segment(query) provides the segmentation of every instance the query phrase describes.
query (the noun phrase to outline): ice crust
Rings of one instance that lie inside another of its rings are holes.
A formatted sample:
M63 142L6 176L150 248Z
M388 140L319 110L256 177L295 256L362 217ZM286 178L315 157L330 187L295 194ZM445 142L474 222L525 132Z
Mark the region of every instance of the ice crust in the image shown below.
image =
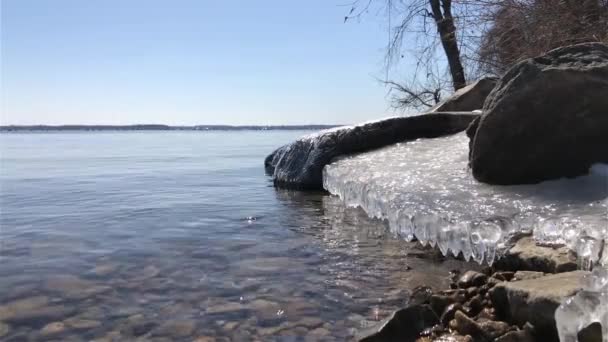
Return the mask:
M608 342L608 268L599 266L596 266L591 274L584 278L583 289L574 296L567 299L557 309L555 315L556 325L561 342L574 342L578 341L577 334L584 328L593 323L600 323L602 326L602 338L603 342Z
M608 252L600 256L604 239L608 239L608 165L598 163L592 167L588 176L550 181L533 185L493 186L475 181L468 168L468 139L463 132L452 136L401 143L370 152L340 158L324 168L324 189L338 196L349 206L360 206L369 216L388 220L390 231L410 241L415 237L422 243L437 246L444 255L462 253L466 259L492 264L497 254L503 250L509 237L520 232L531 232L538 243L550 245L566 245L578 253L582 269L590 269L593 262L608 263Z

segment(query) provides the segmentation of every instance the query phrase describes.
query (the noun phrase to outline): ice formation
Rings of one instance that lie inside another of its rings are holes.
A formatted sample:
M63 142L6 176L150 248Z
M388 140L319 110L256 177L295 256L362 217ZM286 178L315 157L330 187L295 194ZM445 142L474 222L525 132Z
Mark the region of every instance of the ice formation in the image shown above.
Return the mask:
M593 323L600 323L602 327L603 342L608 342L608 268L599 266L594 268L593 272L584 279L583 289L574 296L564 301L556 311L555 316L556 324L559 336L561 342L574 342L578 341L577 334L584 328Z
M492 264L511 234L531 231L539 244L566 245L579 253L582 268L589 268L594 261L608 262L606 253L600 257L603 241L608 238L608 165L599 164L592 167L588 176L544 182L536 185L494 186L474 181L467 166L468 139L463 132L455 135L436 139L423 139L397 144L374 151L340 158L324 168L324 188L339 197L349 206L359 206L370 216L388 220L390 231L408 240L416 237L421 243L437 246L444 255L450 252L478 262Z

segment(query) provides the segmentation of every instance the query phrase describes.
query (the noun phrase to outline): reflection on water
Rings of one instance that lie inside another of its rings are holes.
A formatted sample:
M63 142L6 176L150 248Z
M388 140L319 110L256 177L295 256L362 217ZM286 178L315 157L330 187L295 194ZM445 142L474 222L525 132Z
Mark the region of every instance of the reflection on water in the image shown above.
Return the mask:
M448 271L462 266L459 262L434 260L415 246L388 236L385 224L370 219L358 209L346 209L338 199L320 194L273 190L260 165L265 153L294 137L294 132L262 133L189 133L46 134L1 135L1 153L0 338L4 341L47 340L75 341L176 340L252 340L344 340L387 315L389 311L406 303L409 291L418 285L447 286Z

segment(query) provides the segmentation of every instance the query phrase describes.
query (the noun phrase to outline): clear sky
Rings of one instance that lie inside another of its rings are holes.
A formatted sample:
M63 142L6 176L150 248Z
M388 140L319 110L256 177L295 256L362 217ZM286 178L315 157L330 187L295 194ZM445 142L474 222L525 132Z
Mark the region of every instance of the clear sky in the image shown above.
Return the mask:
M390 115L385 89L375 78L382 77L384 49L388 37L382 15L372 13L360 21L344 22L350 0L72 0L1 0L1 39L1 124L122 124L145 123L180 124L275 124L352 123Z

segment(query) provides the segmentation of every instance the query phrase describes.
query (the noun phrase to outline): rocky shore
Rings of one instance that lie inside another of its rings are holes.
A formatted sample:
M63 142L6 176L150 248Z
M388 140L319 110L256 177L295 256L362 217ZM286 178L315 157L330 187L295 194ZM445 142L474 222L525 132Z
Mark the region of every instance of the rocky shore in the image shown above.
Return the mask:
M322 169L337 158L404 141L448 135L464 130L466 124L438 125L432 134L419 134L426 125L436 125L438 118L433 110L447 110L459 112L468 111L471 122L465 130L469 138L468 164L476 181L496 185L532 184L556 179L577 177L586 174L594 164L608 162L608 46L600 43L588 43L559 48L541 56L520 62L498 80L485 80L465 88L430 112L418 116L336 129L301 139L274 152L264 162L276 186L300 189L319 189L323 186ZM498 260L483 272L466 272L462 275L454 274L451 288L434 292L427 288L419 288L408 306L395 312L377 327L362 333L360 341L491 341L502 342L523 341L608 341L608 233L599 217L600 224L594 227L577 227L576 231L559 224L537 232L535 227L522 226L520 231L513 231L511 227L503 232L513 242L500 250ZM424 237L423 243L437 244L432 235ZM413 227L413 238L420 238Z

